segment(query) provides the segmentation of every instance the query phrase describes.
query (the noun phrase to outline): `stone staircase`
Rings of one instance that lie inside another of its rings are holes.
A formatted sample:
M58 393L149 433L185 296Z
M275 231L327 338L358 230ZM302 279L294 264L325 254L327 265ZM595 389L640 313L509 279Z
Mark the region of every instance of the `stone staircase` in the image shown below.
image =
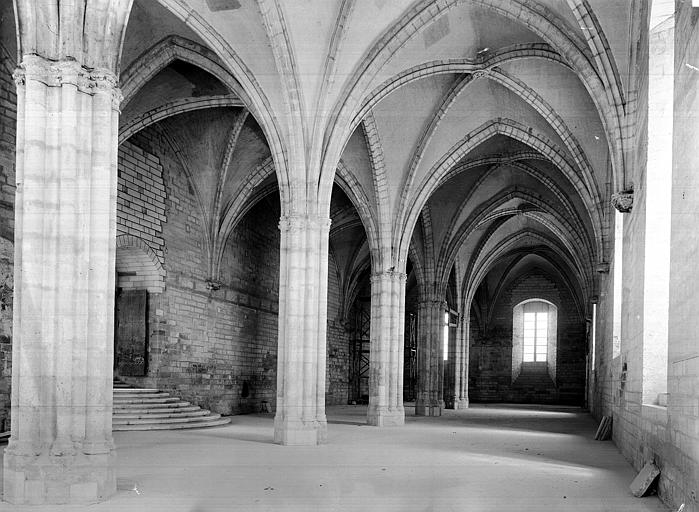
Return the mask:
M229 423L231 419L193 405L156 389L150 389L136 388L115 378L113 393L113 408L112 431L161 430L184 429L210 427L222 425Z

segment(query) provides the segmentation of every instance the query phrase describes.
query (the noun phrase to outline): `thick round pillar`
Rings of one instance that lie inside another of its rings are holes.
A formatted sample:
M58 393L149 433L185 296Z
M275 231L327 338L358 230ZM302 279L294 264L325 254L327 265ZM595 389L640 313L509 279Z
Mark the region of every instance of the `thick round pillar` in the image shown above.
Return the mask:
M284 216L280 222L281 239L280 258L279 320L279 337L277 383L277 405L274 426L275 443L287 445L314 445L324 443L327 437L327 423L325 413L326 334L327 324L328 243L330 219L306 216Z
M13 504L84 503L105 499L116 491L114 443L112 437L112 383L116 221L118 106L121 98L114 75L107 70L86 69L73 60L52 61L28 55L15 74L17 85L17 117L15 239L15 262L11 437L4 456L4 499Z
M428 300L419 303L418 310L418 387L415 414L427 416L440 416L443 408L442 391L443 373L443 338L444 316L447 305L443 300Z
M371 276L371 303L369 404L367 416L367 424L377 426L398 426L404 424L403 389L403 345L405 318L405 294L406 274L397 272L389 271Z

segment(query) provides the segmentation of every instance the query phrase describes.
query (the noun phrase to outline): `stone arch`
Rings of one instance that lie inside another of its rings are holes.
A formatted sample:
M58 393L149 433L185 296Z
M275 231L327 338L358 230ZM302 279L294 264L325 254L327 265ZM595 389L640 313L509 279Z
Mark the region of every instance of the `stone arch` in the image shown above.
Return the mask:
M143 85L165 67L175 60L180 60L199 67L217 78L242 100L243 104L253 115L262 129L271 152L280 185L280 194L283 206L291 192L287 174L286 155L276 117L272 114L272 110L268 100L261 90L252 73L233 50L222 40L200 15L190 8L181 4L180 0L157 0L176 16L181 19L215 50L179 36L168 36L146 51L121 74L122 91L125 106Z
M341 159L337 167L335 183L340 187L350 200L357 211L365 231L369 247L372 269L379 265L380 257L380 241L379 224L366 194L361 185Z
M532 218L546 227L559 238L561 243L569 253L578 270L582 275L586 275L584 269L590 271L593 263L590 259L585 258L584 244L568 221L554 209L536 196L535 191L524 189L520 189L516 191L506 191L492 198L480 208L467 218L463 223L450 233L448 238L449 242L443 246L440 252L437 270L437 279L440 286L444 286L448 277L448 272L457 256L459 248L471 234L475 230L484 223L499 217L510 217L514 215L522 215ZM550 214L557 223L550 223L538 217L536 211L525 211L517 209L500 210L498 208L514 198L521 199L535 206L542 213ZM566 236L572 239L567 241Z
M467 59L457 60L439 60L425 62L414 66L390 78L374 88L362 104L352 122L352 126L357 126L362 118L382 100L397 89L415 81L430 76L445 74L467 74L471 77L476 78L484 77L493 69L510 62L525 59L541 59L552 62L573 71L566 61L554 50L547 44L533 43L529 45L516 45L495 53L486 60L480 62Z
M579 289L585 292L586 288L584 279L564 248L559 245L557 241L544 234L530 230L526 230L512 235L502 241L499 246L483 255L483 251L486 239L482 242L474 252L474 256L469 264L464 276L462 296L465 308L469 308L478 286L494 263L502 256L513 252L513 247L520 240L526 237L531 237L540 241L551 251L570 269L574 271L574 277ZM569 289L575 301L579 314L583 315L584 306L580 302L578 294L574 293L575 286L554 261L548 261L556 267L566 285Z
M218 275L218 270L228 237L238 223L255 203L269 192L266 188L260 192L259 186L274 173L274 163L272 158L267 158L246 175L245 181L240 191L224 208L220 223L218 242L215 249L214 270L214 275ZM375 216L368 198L361 185L347 167L344 162L340 160L336 174L336 183L348 197L358 213L367 237L372 265L378 261L379 253L378 228Z
M588 191L580 177L561 151L544 135L530 132L518 122L510 119L501 118L485 123L468 134L453 146L440 160L436 162L421 183L402 193L398 227L394 235L394 242L398 247L398 257L401 262L407 255L407 250L411 233L422 207L438 187L443 184L454 164L459 161L480 144L497 135L505 135L529 146L539 152L562 172L571 183L580 197L591 219L596 239L602 239L603 223L598 206L602 201L594 191Z
M378 223L379 249L375 265L375 273L389 267L390 260L385 259L390 255L391 248L386 246L390 238L390 219L385 206L389 203L387 177L383 149L373 112L369 111L363 120L361 126L369 156L376 199Z
M166 272L158 256L144 240L132 235L118 235L116 242L116 279L117 287L125 289L145 289L150 293L162 293L165 289L165 281Z
M127 124L121 127L119 131L119 144L121 144L138 132L153 124L172 116L191 111L211 108L226 107L243 107L244 105L239 99L223 95L218 95L205 98L184 98L169 102L151 110L145 112L132 120Z
M451 0L437 4L430 0L422 0L385 31L374 46L366 53L354 74L357 78L347 85L331 116L326 139L329 143L321 181L321 189L332 179L325 175L333 173L332 164L339 156L345 141L351 133L352 120L369 94L368 89L373 78L395 54L401 48L426 25L442 14L455 7L468 2L473 5L482 7L523 25L545 41L564 58L574 71L594 102L603 125L611 156L614 180L620 190L624 189L625 177L622 129L623 121L614 105L610 105L601 75L608 69L597 70L593 64L593 57L582 39L572 30L565 31L567 23L546 7L526 0Z
M592 263L592 258L602 258L603 252L603 239L597 238L591 241L589 231L584 225L581 218L568 197L556 182L545 173L523 162L523 160L544 160L540 153L534 152L527 152L504 157L498 156L481 158L461 163L451 169L445 178L446 182L461 172L465 172L476 167L488 166L487 170L483 172L482 176L473 186L469 194L465 196L460 207L447 228L448 233L455 232L457 228L456 224L471 199L482 184L497 170L506 165L523 172L538 180L544 187L556 197L563 207L564 211L558 212L556 216L565 218L564 224L569 224L573 227L569 231L575 234L574 238L579 240L581 246L589 256ZM538 200L534 204L539 204Z

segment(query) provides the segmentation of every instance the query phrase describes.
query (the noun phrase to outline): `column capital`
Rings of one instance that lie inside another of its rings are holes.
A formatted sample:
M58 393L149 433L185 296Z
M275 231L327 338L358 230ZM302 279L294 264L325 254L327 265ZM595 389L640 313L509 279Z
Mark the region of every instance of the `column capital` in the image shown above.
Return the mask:
M279 226L280 231L286 232L310 229L320 229L329 230L331 223L331 218L314 215L290 214L292 215L283 215L280 217Z
M73 85L81 92L88 94L106 93L111 94L113 103L117 109L123 98L118 85L118 77L112 72L106 69L84 67L75 60L64 60L54 61L35 55L25 55L18 67L12 75L18 87L25 85L27 80L37 81L49 87L60 87L67 84Z
M612 194L611 198L611 202L612 206L622 213L628 213L632 211L633 205L634 194L633 190L627 190Z
M595 269L597 273L609 273L610 269L610 264L607 262L601 261L603 262L599 262L595 265Z

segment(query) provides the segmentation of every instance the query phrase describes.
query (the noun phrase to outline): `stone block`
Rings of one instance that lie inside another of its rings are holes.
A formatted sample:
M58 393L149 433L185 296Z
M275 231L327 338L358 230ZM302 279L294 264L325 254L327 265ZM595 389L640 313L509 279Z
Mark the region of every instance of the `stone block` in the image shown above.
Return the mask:
M648 462L642 469L630 485L630 489L633 495L640 498L646 494L655 480L660 475L660 471L654 463Z

